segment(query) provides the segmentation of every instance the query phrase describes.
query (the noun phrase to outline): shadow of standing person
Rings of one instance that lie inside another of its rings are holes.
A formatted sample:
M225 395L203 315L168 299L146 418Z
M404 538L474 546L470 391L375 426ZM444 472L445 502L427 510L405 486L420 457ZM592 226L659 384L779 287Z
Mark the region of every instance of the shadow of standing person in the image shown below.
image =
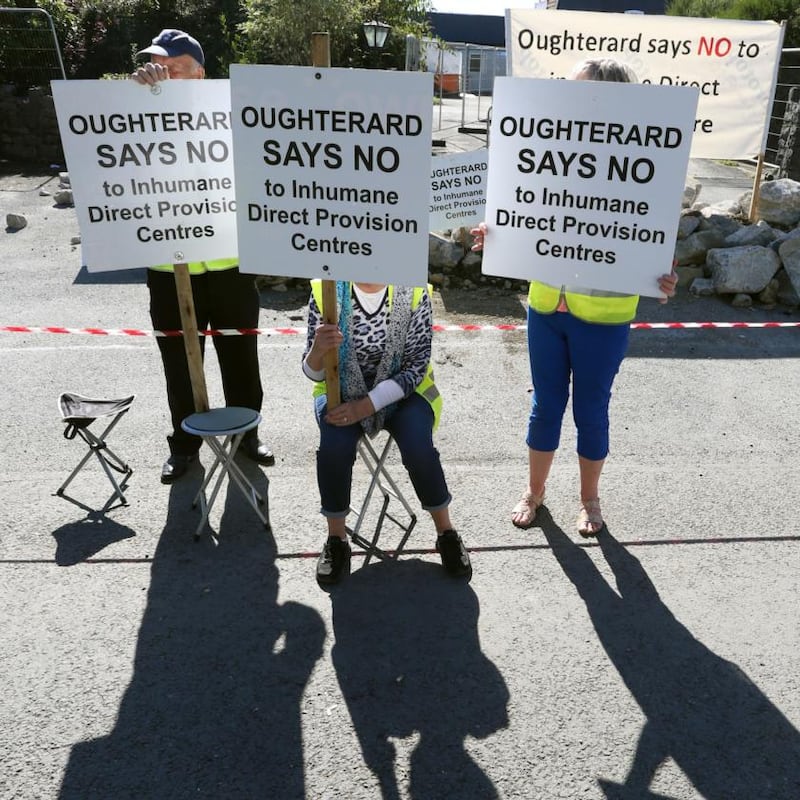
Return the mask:
M671 757L706 800L796 800L800 795L800 732L737 665L718 656L696 639L665 605L640 562L605 529L598 536L599 545L616 581L617 593L609 585L584 548L577 546L548 518L542 528L558 562L583 599L601 644L646 717L629 774L623 785L599 780L607 797L617 799L658 797L648 790L659 766Z
M277 604L278 578L275 542L234 487L230 484L216 540L207 534L193 542L199 511L189 509L199 478L172 484L167 519L153 559L148 599L137 641L133 676L121 702L115 726L107 736L74 745L60 790L60 800L187 798L242 800L264 797L298 800L305 797L300 703L309 675L321 654L325 633L323 621L313 609L294 603Z
M407 795L414 800L490 800L499 796L492 782L465 749L465 737L484 738L508 725L508 689L498 669L481 651L478 633L479 602L468 583L450 579L437 564L410 559L398 562L378 562L356 571L345 583L331 592L335 641L331 656L366 762L379 781L384 800L401 798L395 770L396 751L390 737L405 738L418 731L420 738L410 758L410 782Z

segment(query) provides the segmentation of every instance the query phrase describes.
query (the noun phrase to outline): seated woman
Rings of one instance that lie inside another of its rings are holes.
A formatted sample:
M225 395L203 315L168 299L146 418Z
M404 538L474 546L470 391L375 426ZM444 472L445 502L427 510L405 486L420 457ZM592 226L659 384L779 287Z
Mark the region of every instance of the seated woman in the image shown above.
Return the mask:
M327 519L328 537L317 564L317 581L324 586L338 583L350 570L350 549L345 522L350 506L352 471L361 435L372 436L384 428L393 435L422 508L429 512L437 530L436 548L449 574L470 580L472 572L469 556L449 517L451 498L432 436L441 412L441 398L434 384L431 365L432 317L430 298L427 289L364 283L336 282L339 325L325 324L323 318L321 281L312 281L312 294L309 304L307 343L303 359L303 372L314 382L315 411L320 430L320 441L317 453L317 476L321 499L321 513ZM338 350L342 404L328 410L323 359L327 353Z

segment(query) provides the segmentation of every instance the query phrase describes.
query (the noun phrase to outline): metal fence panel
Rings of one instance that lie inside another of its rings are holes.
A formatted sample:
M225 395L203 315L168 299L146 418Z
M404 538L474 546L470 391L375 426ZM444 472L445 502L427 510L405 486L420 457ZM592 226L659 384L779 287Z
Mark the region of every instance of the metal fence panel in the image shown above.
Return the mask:
M14 84L19 90L34 86L48 86L52 79L66 79L66 74L52 18L45 10L34 8L0 8L0 84Z
M771 113L765 153L765 163L776 170L776 177L788 177L800 181L800 102L800 48L789 48L782 51L774 102Z

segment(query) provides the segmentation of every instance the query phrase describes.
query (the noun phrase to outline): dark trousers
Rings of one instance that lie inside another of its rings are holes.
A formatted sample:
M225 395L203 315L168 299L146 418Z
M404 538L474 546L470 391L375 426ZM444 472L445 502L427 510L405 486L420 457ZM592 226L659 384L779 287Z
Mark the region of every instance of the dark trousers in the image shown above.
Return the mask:
M229 328L257 328L260 308L259 296L254 276L241 274L236 268L190 276L198 330ZM257 337L253 335L213 336L220 367L226 405L248 407L260 412L263 398L257 353ZM168 438L171 454L190 455L199 451L202 440L183 431L180 425L183 419L195 412L194 402L183 337L158 337L157 338L167 385L167 396L173 429ZM173 272L147 271L147 283L150 293L150 316L154 330L178 330L182 328ZM200 336L200 343L203 350L206 337Z
M418 394L414 393L399 402L386 415L385 428L394 438L415 491L424 510L431 512L447 507L451 500L438 452L434 446L432 436L434 417L430 404ZM350 508L352 476L358 442L362 435L360 423L343 426L330 425L324 419L327 409L327 397L322 395L315 398L315 411L320 429L320 442L317 454L317 475L323 517L346 517Z

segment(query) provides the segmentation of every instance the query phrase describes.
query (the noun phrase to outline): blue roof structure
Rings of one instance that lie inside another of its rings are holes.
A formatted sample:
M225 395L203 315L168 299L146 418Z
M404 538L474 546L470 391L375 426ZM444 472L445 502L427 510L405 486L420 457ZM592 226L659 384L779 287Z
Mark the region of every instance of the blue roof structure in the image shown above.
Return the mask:
M649 14L664 15L666 0L559 0L558 10L605 12L615 12L619 13L631 10L638 10Z
M505 17L485 15L432 12L428 15L433 33L446 42L470 44L505 48ZM622 12L630 10L638 10L648 14L664 14L666 0L559 0L558 10L605 12Z
M444 41L454 43L462 43L505 48L505 16L497 16L447 13L439 13L433 12L428 15L433 33Z

